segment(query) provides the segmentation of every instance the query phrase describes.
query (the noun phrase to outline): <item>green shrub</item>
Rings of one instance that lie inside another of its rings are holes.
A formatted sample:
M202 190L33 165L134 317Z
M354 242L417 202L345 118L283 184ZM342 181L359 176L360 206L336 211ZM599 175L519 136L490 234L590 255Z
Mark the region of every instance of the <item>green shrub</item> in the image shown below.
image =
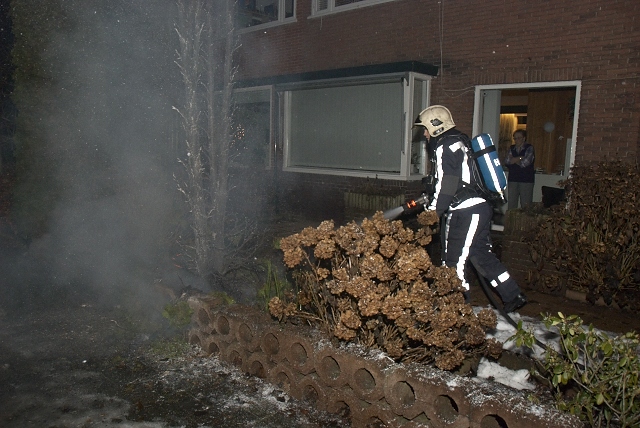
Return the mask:
M164 306L163 313L163 317L165 317L173 327L184 327L190 324L193 311L189 305L186 301L179 301L174 303L170 303Z
M625 427L640 427L640 360L638 353L640 338L637 333L627 333L620 336L612 337L589 326L585 327L577 315L565 316L559 312L557 317L546 315L543 320L547 328L556 328L559 334L559 350L546 346L540 374L548 379L554 390L559 408L577 416L594 427L609 426L614 421ZM524 330L519 322L517 333L511 338L519 346L533 347L535 340L532 333Z
M262 288L258 292L258 300L265 310L268 311L269 301L274 297L284 298L284 293L291 290L291 286L287 280L280 277L277 271L271 262L267 260L266 264L267 272L267 278ZM279 249L279 242L278 247Z

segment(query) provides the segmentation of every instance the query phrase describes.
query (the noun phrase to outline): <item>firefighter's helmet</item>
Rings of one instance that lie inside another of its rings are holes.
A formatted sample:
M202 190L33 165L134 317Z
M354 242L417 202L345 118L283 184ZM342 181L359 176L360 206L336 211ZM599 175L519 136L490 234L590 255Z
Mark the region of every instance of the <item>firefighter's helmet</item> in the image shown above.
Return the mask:
M430 136L437 136L448 130L453 129L455 125L450 112L446 107L439 105L433 105L423 110L419 115L415 123L416 126L424 126L428 131Z

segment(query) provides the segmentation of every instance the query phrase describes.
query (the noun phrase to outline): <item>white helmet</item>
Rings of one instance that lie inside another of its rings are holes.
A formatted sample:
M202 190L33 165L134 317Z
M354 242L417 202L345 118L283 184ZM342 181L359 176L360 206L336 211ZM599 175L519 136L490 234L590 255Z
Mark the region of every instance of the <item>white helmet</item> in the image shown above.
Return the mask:
M415 125L420 126L424 126L428 131L430 136L437 136L446 131L456 127L450 112L446 107L439 105L434 105L425 109L421 112L416 120Z

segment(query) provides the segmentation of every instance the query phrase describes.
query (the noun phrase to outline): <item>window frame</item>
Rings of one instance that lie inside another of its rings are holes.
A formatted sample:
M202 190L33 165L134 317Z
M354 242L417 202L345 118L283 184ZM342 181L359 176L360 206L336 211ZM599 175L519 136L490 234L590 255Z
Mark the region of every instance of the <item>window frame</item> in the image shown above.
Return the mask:
M274 114L273 116L274 108L274 89L273 85L262 85L260 86L237 88L233 90L234 94L243 93L259 92L261 91L268 92L269 104L269 128L267 145L268 143L267 157L264 161L265 169L273 169L275 162L275 157L276 151L274 135Z
M342 176L371 178L408 181L419 180L423 177L427 161L424 149L418 173L412 171L412 164L411 160L412 150L413 127L414 119L419 113L416 109L422 110L428 106L430 101L431 85L432 76L412 71L379 75L364 76L356 78L336 79L297 83L277 86L276 91L282 99L280 106L279 116L282 129L280 138L283 149L282 170L286 172L309 173ZM312 167L292 166L290 160L292 142L291 135L291 97L293 91L314 88L350 86L390 82L394 79L403 79L402 111L402 140L398 154L400 158L400 169L399 173L366 170L323 167ZM414 105L414 98L416 81L420 82L422 86L420 93L422 98L419 105Z
M293 0L293 12L291 17L286 17L286 10L285 8L287 0L276 0L278 3L278 19L273 21L247 27L237 28L237 32L241 34L246 33L257 30L261 30L286 24L292 23L297 21L296 17L297 5L297 0ZM237 7L237 14L239 14L241 9L239 5Z
M576 91L575 105L574 110L574 117L572 127L570 152L569 156L565 161L565 175L567 175L575 162L575 154L576 150L580 105L582 81L578 80L570 81L554 81L525 83L503 84L476 85L475 90L473 124L473 132L475 136L482 131L482 118L483 114L482 99L482 92L486 90L519 89L539 89L569 87L574 87Z
M353 3L337 6L335 5L336 1L334 0L326 0L327 4L327 9L319 10L319 0L312 0L311 16L309 17L311 18L333 14L355 9L377 5L394 1L398 0L360 0Z

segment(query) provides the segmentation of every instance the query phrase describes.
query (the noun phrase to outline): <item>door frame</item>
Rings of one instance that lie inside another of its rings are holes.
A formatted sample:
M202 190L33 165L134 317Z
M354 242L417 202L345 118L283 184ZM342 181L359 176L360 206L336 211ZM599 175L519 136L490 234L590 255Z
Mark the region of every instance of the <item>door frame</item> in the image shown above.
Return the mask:
M477 85L475 88L475 92L473 122L473 135L477 135L484 131L495 132L493 128L492 124L499 123L499 119L492 116L496 114L495 101L489 104L490 111L485 113L493 117L485 117L483 98L484 91L501 91L507 89L537 89L567 87L575 87L575 96L574 115L572 127L570 150L569 155L565 160L565 166L563 175L551 174L536 174L536 183L534 187L533 202L540 202L542 198L541 190L543 186L547 186L556 187L560 181L567 178L570 173L570 168L574 165L575 157L579 112L581 92L581 81L577 80L571 81L542 82L528 83ZM483 124L493 129L483 130ZM506 203L502 208L503 213L506 209ZM496 97L488 97L492 99Z
M572 127L571 146L569 159L565 160L565 174L568 174L575 161L575 154L578 124L581 92L581 81L577 80L571 81L540 82L528 83L503 84L481 85L477 85L475 88L474 111L473 116L473 135L477 135L482 132L482 125L485 120L482 99L482 92L488 90L521 89L536 89L566 87L574 87L576 92L574 112L574 117Z

